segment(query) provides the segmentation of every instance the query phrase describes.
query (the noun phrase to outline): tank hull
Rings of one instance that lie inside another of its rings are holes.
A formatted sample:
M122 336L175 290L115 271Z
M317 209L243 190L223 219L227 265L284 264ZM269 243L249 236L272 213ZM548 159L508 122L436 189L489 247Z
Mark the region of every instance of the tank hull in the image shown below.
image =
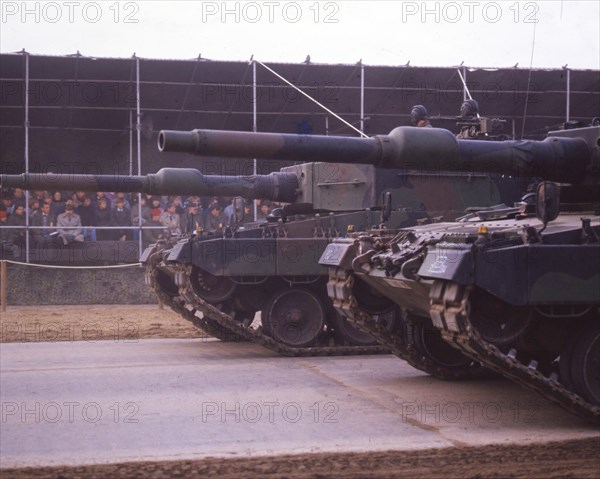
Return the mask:
M414 331L434 331L446 344L489 369L539 393L563 407L596 423L600 423L600 381L596 370L600 360L600 207L597 193L596 166L600 150L600 128L586 128L579 131L558 132L552 135L587 139L590 187L569 185L553 188L541 183L532 205L505 211L484 210L459 221L401 229L390 234L379 231L366 231L330 244L319 261L330 268L328 292L336 309L371 332L401 358L411 361L410 351L392 335L380 331L362 308L351 285L359 284L378 293L406 310ZM412 340L421 353L449 357L438 340L420 333L412 335Z

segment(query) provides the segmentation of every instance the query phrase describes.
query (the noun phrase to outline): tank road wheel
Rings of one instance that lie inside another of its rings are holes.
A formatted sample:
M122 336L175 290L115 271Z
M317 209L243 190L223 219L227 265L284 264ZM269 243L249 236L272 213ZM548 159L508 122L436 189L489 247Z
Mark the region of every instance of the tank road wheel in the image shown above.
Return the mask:
M335 310L333 313L333 322L336 330L341 338L351 345L362 346L367 346L376 345L377 343L376 339L370 334L360 329L345 317Z
M306 347L314 344L317 338L323 329L326 315L324 306L316 294L309 290L300 288L292 288L279 291L274 296L266 305L262 312L262 323L265 334L290 347Z
M571 368L573 361L573 357L579 336L579 332L575 332L569 336L560 354L559 361L559 373L560 381L568 390L574 390L573 380L571 372Z
M465 369L472 363L471 359L463 355L461 351L453 347L441 337L439 330L431 328L420 322L415 322L412 326L412 336L417 352L442 367L449 369Z
M356 279L352 289L352 294L356 299L360 308L367 313L371 315L383 315L394 309L396 305L392 300L380 294L365 283L358 279Z
M230 316L238 322L242 324L246 327L249 327L254 319L256 312L257 311L241 309L235 304L235 301L226 301L228 302L221 303L216 306L220 311Z
M193 292L205 301L212 304L223 302L231 297L235 289L236 284L226 277L215 276L193 265L191 273L190 280Z
M526 307L516 307L502 301L490 294L481 290L478 290L471 295L470 308L471 306L471 322L482 338L484 340L497 346L505 346L515 342L520 336L524 334L533 322L533 315L531 309Z
M597 322L593 322L586 326L577 337L576 344L571 360L570 372L575 392L590 402L596 405L600 405L600 329Z
M334 320L335 328L339 333L349 344L359 346L370 346L378 344L376 339L370 334L362 330L356 326L344 316L339 314L336 310ZM382 326L384 331L393 335L403 334L403 326L402 313L397 307L392 310L376 316L377 322Z

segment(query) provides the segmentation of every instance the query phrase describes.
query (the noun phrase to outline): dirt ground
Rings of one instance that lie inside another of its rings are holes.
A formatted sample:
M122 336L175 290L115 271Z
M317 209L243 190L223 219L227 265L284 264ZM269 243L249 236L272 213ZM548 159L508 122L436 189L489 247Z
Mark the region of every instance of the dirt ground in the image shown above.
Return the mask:
M160 309L158 305L84 305L80 306L8 306L7 311L0 313L0 343L23 342L73 341L123 340L128 339L132 340L152 338L194 338L205 337L205 334L168 308Z
M600 444L598 440L574 441L527 445L494 446L365 453L323 454L229 459L213 458L197 461L151 462L75 467L4 469L0 471L1 478L87 478L91 479L113 477L144 478L200 478L217 477L221 479L262 478L272 479L277 478L301 479L316 478L411 478L415 479L490 478L600 478Z

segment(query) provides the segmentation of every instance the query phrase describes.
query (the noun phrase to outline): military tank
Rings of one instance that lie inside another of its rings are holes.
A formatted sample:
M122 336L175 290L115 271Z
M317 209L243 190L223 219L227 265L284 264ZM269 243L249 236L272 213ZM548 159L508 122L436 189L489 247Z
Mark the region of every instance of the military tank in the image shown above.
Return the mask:
M406 346L411 340L441 362L458 364L468 358L542 395L568 410L600 424L600 126L552 131L544 141L475 142L449 139L444 149L447 163L459 169L471 170L473 163L507 174L542 178L534 197L514 208L476 209L458 221L406 228L383 235L376 231L357 233L346 239L336 239L325 251L319 262L330 267L329 293L337 309L387 345L400 357L411 356ZM406 309L412 338L399 340L380 328L352 293L353 282L361 282Z
M365 140L354 138L199 130L190 132L162 131L159 135L160 151L192 153L210 157L231 158L262 158L292 161L322 160L281 169L294 184L297 196L259 228L249 230L233 228L215 236L196 235L159 254L148 248L143 260L157 265L149 271L168 271L188 305L243 338L260 343L285 354L323 354L369 352L364 348L373 344L373 337L356 328L332 308L326 297L327 270L315 260L332 240L367 227L388 231L402 226L457 218L470 203L490 205L519 198L527 183L509 178L492 178L486 173L417 171L416 165L405 165L399 169L390 164L370 165L352 164L358 153L365 152L381 139ZM363 306L375 319L378 325L396 336L403 336L404 323L395 304L377 293L363 288L357 291ZM434 361L423 362L419 356L411 364L442 377L465 377L480 374L480 367L449 370ZM240 254L246 243L263 251L278 252L269 256L262 253L251 260ZM258 309L262 312L263 329L258 331L246 328ZM325 304L325 317L310 307L318 300ZM343 156L345 163L335 161Z
M265 198L288 203L264 223L248 227L239 221L211 235L200 231L171 246L162 241L146 249L141 259L148 267L147 280L164 303L211 334L225 340L248 339L285 354L356 354L382 351L371 336L356 328L333 309L327 295L327 268L318 264L318 259L332 238L345 236L348 231L381 228L386 231L419 223L454 219L470 204L490 205L519 198L525 184L509 178L490 178L490 174L418 171L415 164L389 170L387 165L343 164L335 161L340 157L356 158L357 147L364 150L363 140L353 138L241 133L237 132L201 132L206 149L197 152L197 132L166 132L159 134L159 148L164 151L178 151L220 156L281 158L282 146L287 145L284 158L302 162L307 158L325 160L284 168L278 173L248 177L206 176L195 170L162 169L158 174L144 177L100 177L83 179L72 175L64 179L65 187L89 190L146 192L150 194L239 195L248 198ZM359 292L362 304L382 327L390 332L404 328L394 303L366 289ZM48 179L31 176L3 177L5 186L42 187ZM262 330L249 327L256 311L262 311ZM310 151L305 151L306 141L311 143ZM58 178L49 178L57 188ZM373 141L365 140L370 149Z

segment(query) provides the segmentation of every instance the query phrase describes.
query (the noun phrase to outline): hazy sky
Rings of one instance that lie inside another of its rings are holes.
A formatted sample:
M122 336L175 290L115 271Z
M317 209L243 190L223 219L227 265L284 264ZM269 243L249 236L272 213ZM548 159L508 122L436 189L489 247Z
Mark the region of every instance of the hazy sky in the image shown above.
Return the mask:
M24 48L31 53L66 55L78 51L87 56L130 57L133 53L146 58L195 58L200 54L206 58L218 60L249 60L252 54L261 61L303 62L308 54L316 63L354 63L361 59L366 64L402 65L409 61L416 66L452 66L463 62L469 66L507 67L519 63L520 68L528 68L531 61L535 25L534 68L558 68L567 64L572 68L600 68L600 4L599 0L507 1L313 1L260 1L238 2L204 1L102 1L96 2L78 1L30 2L1 0L0 48L3 53L19 51Z

